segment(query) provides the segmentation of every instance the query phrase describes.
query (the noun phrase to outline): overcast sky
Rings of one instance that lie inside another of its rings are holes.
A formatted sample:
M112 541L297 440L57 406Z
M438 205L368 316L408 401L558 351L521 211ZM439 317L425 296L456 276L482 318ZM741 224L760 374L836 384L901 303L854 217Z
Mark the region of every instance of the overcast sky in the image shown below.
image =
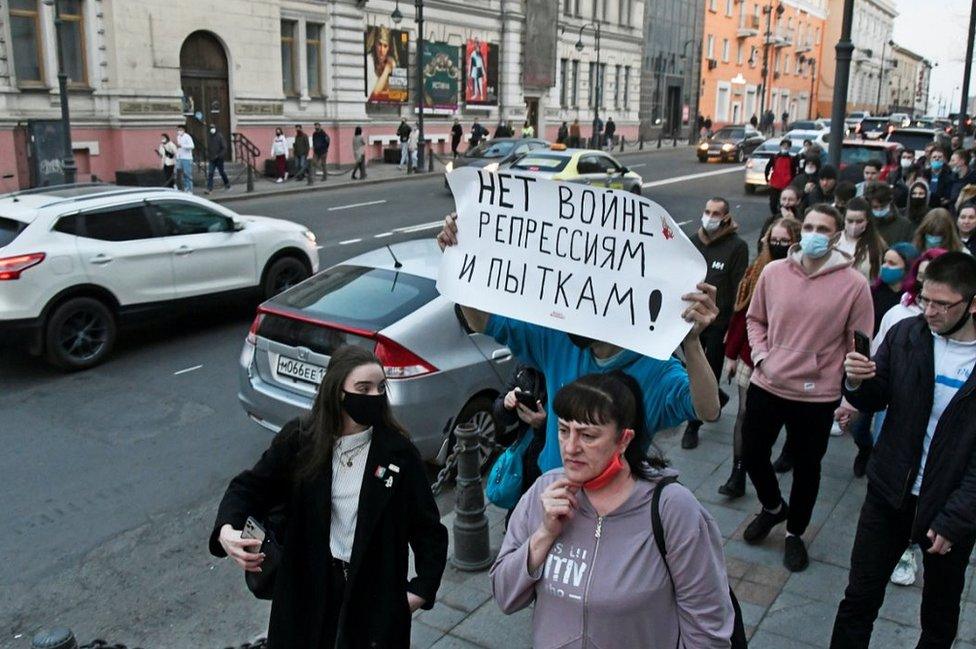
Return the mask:
M968 0L894 0L899 12L894 25L894 38L895 42L925 57L932 62L939 65L932 70L929 112L937 113L941 94L949 102L954 90L961 85L964 68L969 12L972 2ZM955 112L958 108L960 97L957 89L955 105L950 112ZM976 88L971 80L970 96L976 95Z

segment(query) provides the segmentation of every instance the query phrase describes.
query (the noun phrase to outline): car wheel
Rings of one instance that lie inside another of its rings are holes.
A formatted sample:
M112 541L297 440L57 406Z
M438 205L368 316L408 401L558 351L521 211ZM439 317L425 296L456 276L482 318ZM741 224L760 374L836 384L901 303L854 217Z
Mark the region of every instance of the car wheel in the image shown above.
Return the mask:
M734 160L737 163L741 163L743 160L743 152L741 148L737 149L735 153Z
M636 194L634 195L641 196L642 194L642 188L640 184L635 184L631 189L631 193Z
M117 333L115 318L111 310L98 299L86 297L77 297L69 300L57 307L49 317L45 332L45 347L47 359L51 364L66 370L81 370L91 368L103 362L114 346Z
M266 270L262 287L262 294L264 299L268 299L308 278L310 274L305 264L295 256L286 256L276 260Z
M706 163L708 158L699 156L697 160L701 163Z
M491 413L494 400L487 396L479 396L469 401L461 410L454 422L455 427L468 422L474 423L478 431L480 468L482 475L486 474L492 465L497 449L495 438L495 431ZM449 452L452 452L456 444L456 440L453 430L450 434ZM449 474L452 480L456 478L456 464Z
M755 194L756 190L756 186L748 183L744 185L744 189L746 194Z

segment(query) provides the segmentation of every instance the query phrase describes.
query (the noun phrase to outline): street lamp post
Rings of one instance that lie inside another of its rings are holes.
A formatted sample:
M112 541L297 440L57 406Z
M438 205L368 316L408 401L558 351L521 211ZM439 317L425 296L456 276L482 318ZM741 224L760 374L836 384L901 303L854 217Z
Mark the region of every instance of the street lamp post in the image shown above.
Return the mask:
M884 79L886 46L890 45L894 45L894 41L888 40L887 42L883 43L879 73L878 91L877 96L875 114L879 114L880 110L880 104L882 92L882 88Z
M811 84L809 106L808 119L812 119L814 115L813 113L813 109L815 101L814 96L815 91L816 69L817 62L815 58L808 58L811 68Z
M43 0L46 5L53 6L55 19L56 35L56 46L58 65L58 77L64 153L63 164L63 174L66 183L75 183L77 168L73 153L70 125L70 119L67 76L62 45L62 34L63 22L60 11L59 0Z
M967 46L963 80L962 85L962 94L959 112L957 134L962 138L966 133L966 122L968 117L969 107L969 91L974 49L974 37L976 37L976 0L973 0L970 14L970 18L967 41Z
M772 14L774 10L772 6L772 0L763 10L766 15L766 28L764 36L762 67L761 71L762 81L762 91L760 97L760 116L765 115L766 105L766 97L768 86L768 76L769 70L768 65L770 38L771 40L771 26ZM777 17L781 17L785 9L782 4L778 4L775 10Z
M839 170L843 137L845 129L845 116L851 59L854 48L851 38L853 19L853 0L845 0L843 6L841 35L835 47L836 56L835 80L832 103L830 132L829 139L829 156L831 165Z
M602 92L603 80L601 68L601 37L600 22L588 23L581 26L575 48L578 52L582 52L584 48L582 37L583 30L587 27L595 27L596 64L594 78L597 84L595 95L595 101L593 123L593 132L592 136L594 149L596 148L598 139L600 137L599 120L599 110L602 100Z
M423 83L424 18L423 14L424 0L415 0L415 21L417 26L416 79L416 92L417 98L416 103L418 116L417 127L418 132L417 155L417 162L414 172L418 173L425 170L425 147L424 124ZM397 0L396 6L390 17L395 24L399 24L402 20L403 16L399 9L399 0Z

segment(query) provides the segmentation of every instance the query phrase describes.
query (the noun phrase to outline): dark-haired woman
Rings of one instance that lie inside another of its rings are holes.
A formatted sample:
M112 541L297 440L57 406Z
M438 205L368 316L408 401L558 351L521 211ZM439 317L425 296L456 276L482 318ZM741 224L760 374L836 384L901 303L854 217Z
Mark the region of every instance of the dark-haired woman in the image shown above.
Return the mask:
M729 647L734 621L720 531L710 515L687 488L675 483L662 489L659 508L668 552L666 564L654 542L651 521L652 494L659 480L676 472L650 466L632 441L640 431L640 406L625 374L589 374L559 389L554 402L563 467L545 473L522 498L514 511L499 555L491 570L494 598L507 615L533 603L533 647L540 648L579 646L662 648L681 646L699 649Z
M265 557L258 553L259 542L240 538L248 515L260 521L275 507L285 506L287 523L275 535L284 538L282 558L276 573L268 636L270 648L350 649L362 647L409 648L411 613L419 608L431 609L445 567L448 540L426 478L425 467L417 451L390 412L383 367L371 351L347 345L333 354L309 416L286 425L253 468L234 477L221 503L210 542L210 552L219 557L229 555L246 571L260 571ZM416 577L408 580L408 546L414 552Z

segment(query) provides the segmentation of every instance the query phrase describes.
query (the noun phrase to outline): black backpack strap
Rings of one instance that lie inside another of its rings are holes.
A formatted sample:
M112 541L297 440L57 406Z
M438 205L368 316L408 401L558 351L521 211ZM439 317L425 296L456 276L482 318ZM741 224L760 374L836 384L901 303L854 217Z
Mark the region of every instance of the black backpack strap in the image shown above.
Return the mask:
M667 551L663 525L660 512L660 499L663 488L670 484L677 482L677 476L669 476L660 479L654 489L652 496L652 530L655 542L664 562L670 577L670 569L667 562Z

